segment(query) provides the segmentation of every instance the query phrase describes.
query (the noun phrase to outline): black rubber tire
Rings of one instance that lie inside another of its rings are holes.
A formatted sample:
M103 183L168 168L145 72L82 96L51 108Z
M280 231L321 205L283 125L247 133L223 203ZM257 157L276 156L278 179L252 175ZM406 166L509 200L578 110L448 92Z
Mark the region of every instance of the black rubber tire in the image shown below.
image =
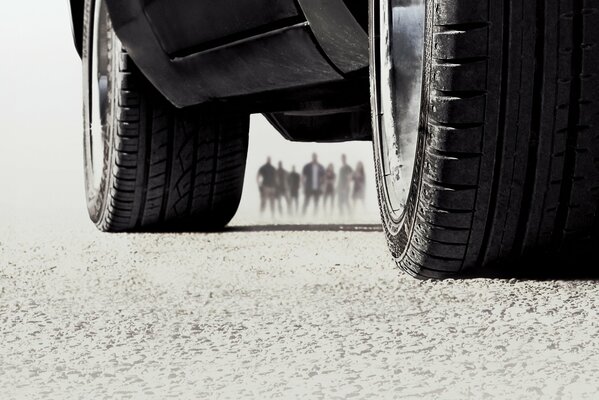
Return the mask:
M390 248L400 267L414 276L425 278L452 277L506 260L513 260L528 254L564 252L573 244L586 240L589 246L598 246L597 227L599 223L599 103L596 98L599 91L599 0L429 0L427 4L425 67L421 124L415 174L406 211L401 222L397 223L390 218L379 167L379 197ZM377 25L376 0L371 0L371 25ZM379 40L371 34L373 49Z
M223 228L236 213L241 197L248 145L249 115L228 115L215 108L176 109L159 94L136 67L113 33L109 23L107 52L109 53L108 102L107 128L104 134L104 155L102 175L99 186L92 182L92 166L86 150L86 189L89 215L98 228L104 231L160 230L211 230ZM90 94L89 81L93 30L94 0L86 0L83 42L84 92L84 114L86 136L90 125Z

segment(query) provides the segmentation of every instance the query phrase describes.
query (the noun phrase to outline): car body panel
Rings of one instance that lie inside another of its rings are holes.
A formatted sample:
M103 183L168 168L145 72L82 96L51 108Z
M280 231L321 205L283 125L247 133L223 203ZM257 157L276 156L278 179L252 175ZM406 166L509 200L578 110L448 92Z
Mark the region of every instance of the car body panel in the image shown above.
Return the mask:
M304 21L294 1L266 0L259 1L253 0L143 0L144 11L164 51L171 56L183 54L190 54L248 37Z
M301 23L296 25L246 40L236 42L214 49L208 50L172 60L172 64L185 73L197 96L201 94L213 99L234 96L249 95L258 92L324 83L342 79L341 75L326 61L312 43L312 38L306 23ZM191 99L184 99L184 101L198 101Z
M369 61L368 36L342 0L298 0L301 7L319 44L332 63L345 74L346 74L368 67Z

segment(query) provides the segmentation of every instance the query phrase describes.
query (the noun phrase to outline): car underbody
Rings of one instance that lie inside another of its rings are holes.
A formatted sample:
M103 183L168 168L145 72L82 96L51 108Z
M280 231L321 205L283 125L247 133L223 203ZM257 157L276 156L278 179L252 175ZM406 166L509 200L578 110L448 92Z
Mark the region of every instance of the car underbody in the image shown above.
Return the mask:
M111 15L113 27L132 58L150 82L176 107L188 107L217 102L228 109L252 113L264 113L285 138L297 141L320 141L371 140L368 69L368 4L364 1L338 0L323 2L316 0L225 0L217 2L187 0L129 1L107 0L106 5ZM71 0L75 42L79 53L85 51L81 45L83 13L83 0Z

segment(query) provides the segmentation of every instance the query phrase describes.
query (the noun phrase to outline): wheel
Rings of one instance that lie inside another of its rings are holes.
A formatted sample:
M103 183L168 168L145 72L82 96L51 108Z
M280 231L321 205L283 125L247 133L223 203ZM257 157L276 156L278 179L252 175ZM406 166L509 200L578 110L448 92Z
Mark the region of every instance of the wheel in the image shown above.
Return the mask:
M371 78L375 154L380 205L390 248L400 267L414 276L426 278L450 277L531 254L568 251L569 245L587 239L590 246L599 244L596 234L599 223L599 104L596 99L599 82L599 3L589 0L536 1L514 0L370 0Z
M109 15L103 1L86 0L85 6L83 66L84 86L84 139L86 188L88 211L93 222L103 231L124 231L146 229L188 229L209 230L223 228L235 214L241 197L248 143L249 115L225 115L217 109L199 108L177 110L157 92L136 67L112 30Z

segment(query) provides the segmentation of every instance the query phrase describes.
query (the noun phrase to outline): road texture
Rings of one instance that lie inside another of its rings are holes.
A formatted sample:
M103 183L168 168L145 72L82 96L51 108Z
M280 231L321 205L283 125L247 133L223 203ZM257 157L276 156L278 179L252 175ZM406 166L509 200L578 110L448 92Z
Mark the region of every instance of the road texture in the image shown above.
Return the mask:
M594 281L522 281L514 280L418 281L397 272L389 258L382 233L376 225L283 227L242 225L220 234L149 234L115 235L97 233L88 223L78 221L46 226L6 223L0 229L0 398L26 398L173 398L260 399L277 398L372 399L389 398L448 399L592 399L599 393L598 286Z

